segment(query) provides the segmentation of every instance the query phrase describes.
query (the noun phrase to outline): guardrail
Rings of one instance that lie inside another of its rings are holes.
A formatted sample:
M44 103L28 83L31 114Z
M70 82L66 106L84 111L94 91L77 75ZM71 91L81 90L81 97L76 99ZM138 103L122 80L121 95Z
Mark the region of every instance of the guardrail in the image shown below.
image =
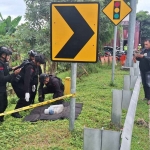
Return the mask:
M138 65L134 63L133 67L127 69L130 69L130 75L126 76L124 79L124 84L123 90L113 90L112 101L112 113L111 120L113 124L120 127L121 123L122 108L128 110L127 113L122 133L117 131L95 129L89 128L84 128L84 150L130 150L132 136L132 132L133 128L135 115L136 111L137 103L140 90L140 86L141 80L139 73Z
M136 110L138 99L139 94L140 90L140 86L141 80L140 76L139 76L134 87L134 88L130 102L130 103L126 117L123 129L122 136L121 135L122 141L120 150L130 150L132 136L133 124L134 126L134 121Z

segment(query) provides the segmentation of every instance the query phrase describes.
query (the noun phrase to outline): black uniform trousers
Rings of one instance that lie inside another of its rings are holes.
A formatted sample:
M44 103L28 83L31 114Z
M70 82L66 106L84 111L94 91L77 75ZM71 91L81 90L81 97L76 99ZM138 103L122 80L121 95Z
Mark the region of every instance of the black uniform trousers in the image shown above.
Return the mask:
M30 94L31 104L34 104L35 97L37 92L38 84L38 75L35 79L34 77L34 84L32 84L31 87L31 89L33 85L35 85L36 89L35 88L35 92L34 92L31 90Z
M143 87L145 96L145 99L146 97L149 101L150 99L150 86L149 88L146 82L146 73L145 72L141 72L141 75Z
M8 103L7 97L7 93L5 92L1 93L0 94L0 113L2 113L6 110ZM4 118L3 120L4 116L0 116L0 122L4 121Z
M30 102L31 100L31 104L34 104L35 97L37 92L37 85L34 86L36 87L35 92L31 91L30 95L30 100L31 98Z
M16 94L19 99L16 105L15 109L16 109L30 105L32 100L31 99L30 97L29 101L28 103L25 99L24 84L22 83L12 83L12 86Z

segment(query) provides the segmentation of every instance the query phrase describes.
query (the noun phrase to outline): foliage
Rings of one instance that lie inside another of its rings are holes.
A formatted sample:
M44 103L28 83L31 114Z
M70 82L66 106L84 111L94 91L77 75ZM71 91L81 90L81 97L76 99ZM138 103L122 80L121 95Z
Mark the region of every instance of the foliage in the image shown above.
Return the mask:
M50 121L26 122L22 121L22 119L17 119L13 118L9 115L5 117L5 122L0 125L0 149L10 150L18 150L22 149L27 150L33 149L46 150L79 150L83 149L83 127L101 129L103 126L105 130L120 130L112 125L110 122L111 117L112 95L112 88L113 87L109 86L111 77L111 71L110 67L104 66L99 66L99 72L91 74L88 76L84 76L80 79L77 79L77 93L76 102L83 103L83 108L81 113L75 122L75 129L73 132L69 132L68 129L69 124L67 119L62 120ZM148 150L149 146L148 142L148 128L134 124L134 129L132 139L132 146L131 150ZM146 102L139 100L137 109L135 121L139 118L143 118L144 120L148 122L148 107ZM130 73L127 71L123 71L116 67L115 77L116 75L115 82L117 83L115 88L122 89L123 85L123 76ZM14 96L8 99L11 103L7 110L13 110L15 105L13 105L14 101ZM65 73L57 75L62 78L68 76L68 72ZM30 111L24 111L20 113L25 116L25 115L29 115ZM122 119L122 124L123 124L126 114L123 110ZM144 96L142 91L139 99Z
M150 15L148 11L141 11L137 13L136 18L140 23L140 27L141 29L140 34L141 38L141 42L143 45L144 40L149 38L150 40L150 25L149 27L150 23Z
M100 70L99 71L100 63L98 62L96 63L79 63L78 66L78 74L86 73L85 72L86 70L88 74L94 73L98 73ZM85 69L85 70L84 71L84 69Z
M11 34L14 33L16 31L16 27L17 27L22 17L20 16L19 16L12 20L11 17L12 16L9 16L5 19L3 19L1 12L0 14L0 20L1 18L0 23L0 35L7 35L5 34L9 35L13 35Z
M1 18L0 23L0 45L9 47L14 52L12 53L16 55L13 55L13 59L11 59L16 61L16 60L20 59L20 53L23 52L23 46L22 46L24 42L19 38L16 37L15 33L17 29L19 23L22 17L20 16L19 16L12 20L11 17L12 16L9 16L5 19L4 20L2 16L0 12L0 20ZM29 46L26 46L28 45L24 46L26 48ZM16 63L18 63L17 61Z
M28 22L29 20L30 28L34 28L33 29L34 32L36 28L36 33L32 35L35 37L35 41L34 45L37 49L46 51L45 52L45 53L49 52L49 45L50 47L49 38L50 40L49 33L50 28L49 23L49 18L50 16L49 11L50 13L49 7L50 9L49 4L52 2L59 2L59 0L47 0L45 3L45 0L25 0L27 7L26 11L26 15L25 17ZM102 45L111 40L113 33L113 26L109 20L103 13L100 13L100 25L99 23L100 28L99 35L100 39L99 40L99 44ZM100 1L101 9L110 1L108 0L97 0L99 3ZM64 0L64 2L84 2L85 0ZM88 1L90 2L94 0L86 0L87 3ZM39 31L42 34L40 35L39 36ZM43 44L43 38L44 40L44 47ZM46 47L47 49L43 48ZM101 10L99 11L101 12Z
M32 48L38 51L44 53L47 58L50 68L53 68L52 66L57 66L53 64L55 63L54 62L52 63L48 60L50 60L50 33L50 8L49 4L52 2L59 2L61 1L57 0L46 0L48 1L42 0L24 0L26 4L26 13L25 17L28 22L28 25L24 26L24 31L27 31L22 33L23 34L28 35L29 39L28 43L29 43ZM102 49L103 45L107 43L112 39L113 31L113 25L107 17L102 13L101 14L101 9L110 1L108 0L96 0L97 1L100 3L100 9L99 28L100 26L99 35L99 41L98 46L99 44L99 49ZM88 2L95 1L95 0L63 0L62 2ZM63 67L63 63L59 63L59 67L62 69L66 67L64 65ZM55 67L54 68L55 69L50 69L50 71L51 73L56 72ZM22 36L21 39L23 40L27 40L26 39L26 36L22 35ZM26 34L26 33L31 32L28 34Z
M25 0L27 8L25 17L28 22L27 29L24 29L31 33L29 35L31 41L29 41L31 47L47 55L48 57L47 53L50 53L50 42L49 29L50 31L49 24L49 1L45 2L44 0Z
M22 59L23 61L27 56L27 52L26 52L30 47L30 45L28 43L22 42L22 40L16 37L15 33L11 35L4 35L6 36L0 35L0 45L1 45L11 48L12 52L13 50L12 59L12 66L14 66L21 63L22 62L20 62ZM17 61L18 60L21 60L20 61Z

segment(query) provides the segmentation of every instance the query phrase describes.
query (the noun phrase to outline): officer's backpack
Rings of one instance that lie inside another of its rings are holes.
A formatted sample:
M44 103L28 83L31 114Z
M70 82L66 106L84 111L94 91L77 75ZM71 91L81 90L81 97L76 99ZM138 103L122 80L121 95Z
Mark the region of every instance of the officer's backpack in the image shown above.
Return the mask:
M48 75L52 78L56 78L60 81L59 82L61 90L65 91L64 90L64 84L62 83L62 79L54 75Z
M20 68L22 69L24 67L28 64L32 64L31 63L29 60L25 60L22 62L23 63L14 69L16 70Z
M49 74L50 77L55 78L57 78L62 84L62 79L54 75Z
M16 78L13 79L13 81L18 82L22 79L20 78L23 78L24 74L24 67L30 64L32 65L32 63L28 60L24 60L22 64L15 68L15 70L21 68L22 69L18 75L14 77Z

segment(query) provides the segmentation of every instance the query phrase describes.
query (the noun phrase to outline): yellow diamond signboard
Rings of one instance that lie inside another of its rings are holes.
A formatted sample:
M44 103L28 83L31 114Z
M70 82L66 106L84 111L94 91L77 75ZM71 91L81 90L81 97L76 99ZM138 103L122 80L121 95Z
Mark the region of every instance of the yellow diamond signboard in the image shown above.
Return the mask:
M116 25L117 25L130 13L132 9L123 1L125 0L113 0L102 10L107 17Z
M51 60L53 61L74 62L96 62L97 60L98 38L98 34L99 22L98 24L99 16L99 3L95 2L91 3L51 3L50 9L51 11L50 21L51 23Z

